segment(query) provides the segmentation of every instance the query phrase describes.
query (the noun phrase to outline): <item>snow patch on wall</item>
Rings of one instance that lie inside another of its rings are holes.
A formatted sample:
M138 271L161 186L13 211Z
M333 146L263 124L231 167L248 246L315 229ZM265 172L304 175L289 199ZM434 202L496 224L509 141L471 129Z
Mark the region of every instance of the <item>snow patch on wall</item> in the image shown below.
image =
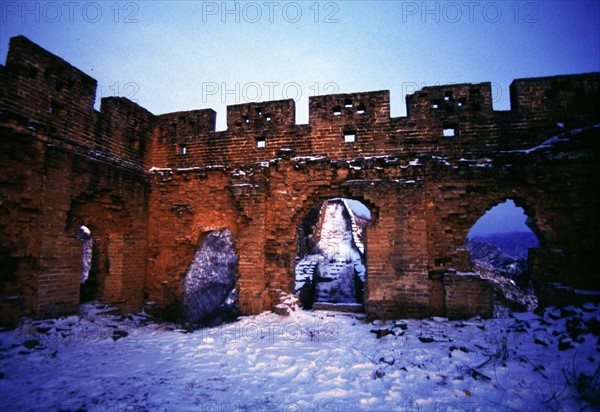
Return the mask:
M93 245L93 241L90 229L84 225L78 229L75 237L83 241L82 267L80 279L80 284L84 284L88 280L92 262Z
M363 226L356 220L360 219L364 222L370 222L370 211L361 203L357 201L349 199L341 199L347 210L350 220L351 228L354 244L363 256L365 252L363 240Z
M238 259L235 253L232 235L229 230L225 229L220 231L213 231L208 233L200 249L196 253L186 275L184 286L184 294L182 308L183 316L186 321L194 323L200 323L210 321L215 324L226 319L234 312L237 305L237 296L234 289L235 285Z

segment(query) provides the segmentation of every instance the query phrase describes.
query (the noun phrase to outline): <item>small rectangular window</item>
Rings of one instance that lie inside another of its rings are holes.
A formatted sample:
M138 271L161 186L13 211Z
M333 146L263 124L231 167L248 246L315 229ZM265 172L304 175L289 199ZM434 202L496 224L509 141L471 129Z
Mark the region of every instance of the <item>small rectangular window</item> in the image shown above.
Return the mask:
M266 146L266 138L264 137L260 137L256 139L256 148L265 148Z
M179 154L182 155L186 155L187 153L187 145L183 144L181 145L179 145Z
M455 129L453 128L444 128L443 131L443 136L446 137L454 137L455 135Z
M356 141L356 132L345 132L344 135L344 142L347 143L351 143Z

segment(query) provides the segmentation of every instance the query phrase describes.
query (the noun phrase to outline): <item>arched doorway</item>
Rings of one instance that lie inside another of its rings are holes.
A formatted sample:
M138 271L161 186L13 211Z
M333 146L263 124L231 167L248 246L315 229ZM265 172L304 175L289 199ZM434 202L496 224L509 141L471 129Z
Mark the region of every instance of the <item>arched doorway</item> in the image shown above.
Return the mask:
M332 198L322 202L307 213L298 228L298 244L295 271L295 292L299 295L302 308L311 309L316 303L325 304L362 305L366 279L365 232L371 220L371 213L365 205L356 200L344 198Z
M497 299L500 304L515 310L533 310L537 304L530 275L529 254L530 250L539 247L539 239L532 229L533 219L514 200L509 198L502 202L498 203L481 216L471 228L466 238L466 244L470 254L470 262L474 271L494 284Z
M97 299L98 282L97 275L98 272L97 267L98 253L94 253L95 243L90 230L86 225L80 226L75 235L75 238L82 241L82 255L80 281L80 295L79 302L82 303L89 302Z

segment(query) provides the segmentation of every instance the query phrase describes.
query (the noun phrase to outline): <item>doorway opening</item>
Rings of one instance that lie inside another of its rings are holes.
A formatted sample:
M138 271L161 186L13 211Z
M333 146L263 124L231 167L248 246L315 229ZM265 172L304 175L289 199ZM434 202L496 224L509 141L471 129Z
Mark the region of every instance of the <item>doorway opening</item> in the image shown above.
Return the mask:
M539 247L539 239L530 227L533 223L533 219L525 213L524 209L516 205L512 198L505 201L497 204L486 212L471 228L466 238L466 244L470 254L471 265L476 273L489 280L494 284L497 300L500 306L497 306L496 311L501 310L501 305L513 310L533 310L537 305L537 299L534 293L529 268L529 250Z
M295 290L304 309L311 309L317 305L342 305L346 307L362 306L366 279L365 232L371 220L370 210L362 203L353 199L341 198L333 198L324 201L308 212L298 228L298 242L295 272Z
M98 282L97 277L97 271L93 264L97 261L97 256L95 256L94 251L95 244L90 230L87 226L83 225L77 230L75 237L83 242L82 249L82 256L80 278L80 303L85 303L95 300L97 297Z

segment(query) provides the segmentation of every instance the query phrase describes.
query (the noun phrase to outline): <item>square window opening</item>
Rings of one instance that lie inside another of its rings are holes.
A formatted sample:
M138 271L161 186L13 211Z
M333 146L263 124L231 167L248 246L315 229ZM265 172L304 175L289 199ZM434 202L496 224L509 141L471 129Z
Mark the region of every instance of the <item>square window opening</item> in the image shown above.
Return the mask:
M346 99L344 103L344 107L347 108L352 108L353 105L351 100L347 99Z
M341 114L341 110L340 106L337 106L333 108L333 115L336 116L340 116Z
M187 154L188 153L188 149L187 145L183 144L181 145L179 145L179 150L178 154L183 156Z
M455 137L455 128L451 127L449 127L443 129L443 136L446 137Z
M260 137L256 139L256 148L265 148L266 146L266 138L264 137Z
M356 132L345 132L344 135L344 142L347 143L352 143L356 141Z

